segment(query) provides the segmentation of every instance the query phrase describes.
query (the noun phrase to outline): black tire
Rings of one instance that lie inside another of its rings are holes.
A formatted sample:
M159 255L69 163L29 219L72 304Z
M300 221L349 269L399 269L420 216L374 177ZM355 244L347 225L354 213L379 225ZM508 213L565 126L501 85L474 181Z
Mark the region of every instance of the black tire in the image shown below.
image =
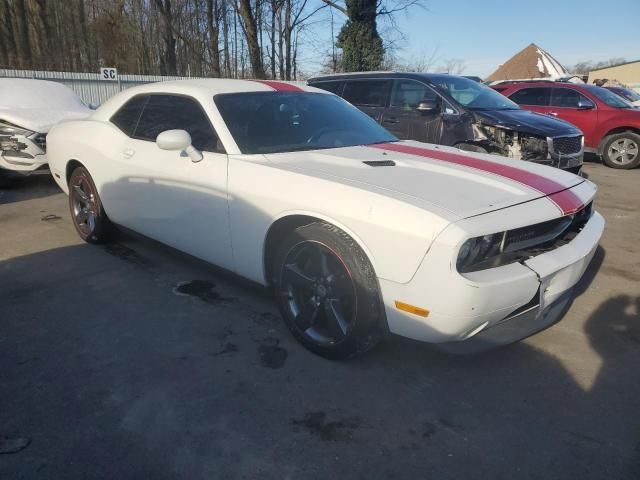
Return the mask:
M273 270L275 278L274 288L278 305L286 324L296 339L309 350L323 357L336 360L345 359L370 350L382 339L385 331L385 315L374 270L365 253L351 237L335 226L322 222L317 222L300 227L289 233L282 241L273 260ZM305 275L301 286L293 277L300 279L297 275L292 273L296 268ZM313 259L317 250L318 261ZM307 282L313 276L313 284ZM298 316L294 315L298 306ZM311 321L304 323L305 317ZM315 317L311 312L315 309Z
M460 143L455 145L455 147L461 150L466 151L480 153L485 153L483 154L489 153L486 149L477 145L465 143Z
M605 164L611 168L620 169L632 169L640 166L640 135L631 131L627 131L606 137L602 149L602 156ZM635 156L626 152L629 146L633 147L630 151L635 152ZM625 153L621 154L621 147ZM627 144L627 149L623 146Z
M12 178L7 174L3 172L3 169L0 169L0 188L10 188L14 186L15 186L14 179Z
M76 230L81 238L88 243L97 244L108 242L112 237L114 229L104 210L96 187L88 171L83 167L77 167L72 173L68 183L69 189L69 205L72 221Z

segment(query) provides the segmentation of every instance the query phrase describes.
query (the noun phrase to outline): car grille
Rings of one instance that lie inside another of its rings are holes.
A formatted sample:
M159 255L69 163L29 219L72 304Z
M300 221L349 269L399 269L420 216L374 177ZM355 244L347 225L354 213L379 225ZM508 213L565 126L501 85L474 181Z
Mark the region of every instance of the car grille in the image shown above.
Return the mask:
M534 255L557 248L569 242L579 233L589 220L592 214L592 203L589 204L573 215L569 215L556 219L525 227L508 231L505 240L504 251L509 252L527 250L529 255Z
M33 142L43 151L46 152L46 135L40 133L32 137Z
M579 153L582 149L582 136L574 136L572 137L562 137L553 139L553 147L554 153L562 155L568 155L575 154Z

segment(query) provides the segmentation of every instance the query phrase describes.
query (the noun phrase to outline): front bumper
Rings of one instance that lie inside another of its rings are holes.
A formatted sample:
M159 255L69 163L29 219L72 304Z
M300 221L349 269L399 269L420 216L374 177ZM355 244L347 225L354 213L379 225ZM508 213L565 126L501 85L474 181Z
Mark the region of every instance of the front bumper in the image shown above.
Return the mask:
M477 336L484 345L495 346L520 340L556 322L563 301L570 301L572 288L583 275L595 252L604 228L604 218L595 211L582 230L570 243L522 262L462 275L451 264L451 251L436 241L411 282L400 284L380 279L389 329L392 333L422 341L441 344L450 351L452 343L463 343ZM395 299L430 310L426 318L397 310L394 306Z

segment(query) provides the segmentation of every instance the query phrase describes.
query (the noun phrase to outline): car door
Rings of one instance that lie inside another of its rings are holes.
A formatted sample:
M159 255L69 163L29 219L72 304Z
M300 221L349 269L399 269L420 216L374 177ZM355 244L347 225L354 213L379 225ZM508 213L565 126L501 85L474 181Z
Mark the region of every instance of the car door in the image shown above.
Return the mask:
M551 109L549 114L562 119L576 126L588 137L590 137L597 122L597 111L595 103L575 89L560 87L552 88L551 97Z
M418 107L421 102L428 102L432 104L441 105L441 99L431 88L421 82L408 79L399 79L394 81L389 108L384 111L381 122L384 127L400 139L408 139L431 143L439 143L442 130L442 113L440 108L434 111L419 111Z
M151 94L148 98L132 136L125 143L119 160L121 175L108 194L112 204L117 204L118 215L126 227L185 252L226 268L232 268L227 199L227 156L209 119L198 100L188 96L164 94ZM203 153L203 159L195 163L185 152L161 150L154 141L161 132L174 129L186 130L192 136L192 145ZM113 199L119 196L125 200Z
M343 90L342 97L378 122L380 123L384 112L388 104L391 85L391 80L379 79L370 79L366 80L350 80L346 82Z
M551 92L551 88L545 87L527 87L518 90L509 96L510 99L525 109L549 115L552 110L550 104Z

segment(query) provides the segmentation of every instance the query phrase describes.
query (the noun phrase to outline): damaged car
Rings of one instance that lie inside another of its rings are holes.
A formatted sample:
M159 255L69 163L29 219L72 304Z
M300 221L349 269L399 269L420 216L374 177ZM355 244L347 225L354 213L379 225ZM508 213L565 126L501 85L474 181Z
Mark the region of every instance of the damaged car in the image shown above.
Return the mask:
M0 186L12 184L12 178L41 174L49 174L46 153L46 136L51 127L62 120L86 118L91 111L74 92L62 84L44 80L9 78L0 78Z
M575 173L580 173L583 159L583 134L579 129L567 122L525 110L488 87L469 78L443 74L382 72L333 75L313 78L308 81L309 85L327 90L342 97L372 117L398 138L456 147L462 150L500 155L516 160L524 160L556 167Z
M400 141L362 112L339 97L311 87L266 80L201 79L154 83L127 89L108 100L87 119L57 124L48 135L50 164L55 181L69 197L70 218L80 237L90 243L108 242L116 224L218 266L271 289L288 329L306 348L327 358L340 359L368 351L389 333L439 345L446 350L478 350L517 341L557 322L573 298L572 290L591 262L604 228L604 220L593 206L597 186L578 175L528 162L514 162L503 157L410 141Z

